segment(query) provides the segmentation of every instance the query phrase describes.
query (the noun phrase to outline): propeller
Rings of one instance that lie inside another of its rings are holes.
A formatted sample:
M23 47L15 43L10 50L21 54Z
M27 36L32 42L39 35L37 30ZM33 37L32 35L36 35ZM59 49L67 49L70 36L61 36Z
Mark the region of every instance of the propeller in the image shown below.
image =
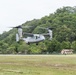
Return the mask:
M22 28L22 26L20 24L19 26L13 27L8 27L11 28Z
M9 27L12 28L29 28L34 26L24 26L20 25L15 27Z

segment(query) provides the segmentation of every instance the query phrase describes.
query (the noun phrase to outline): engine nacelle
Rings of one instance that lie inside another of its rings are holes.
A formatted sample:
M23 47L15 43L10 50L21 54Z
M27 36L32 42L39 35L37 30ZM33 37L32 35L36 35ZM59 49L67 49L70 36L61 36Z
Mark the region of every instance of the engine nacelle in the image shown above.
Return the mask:
M51 41L52 39L52 30L48 30L50 38Z
M16 42L20 41L19 40L19 36L20 35L16 34Z

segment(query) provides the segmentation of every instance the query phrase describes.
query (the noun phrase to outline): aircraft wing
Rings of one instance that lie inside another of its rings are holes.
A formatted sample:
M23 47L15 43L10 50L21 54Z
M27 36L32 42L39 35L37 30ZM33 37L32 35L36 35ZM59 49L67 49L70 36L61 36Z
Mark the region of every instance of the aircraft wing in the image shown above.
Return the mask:
M41 34L44 36L49 36L49 33L43 33L45 34Z
M35 35L32 33L23 33L23 36L28 36L33 37Z

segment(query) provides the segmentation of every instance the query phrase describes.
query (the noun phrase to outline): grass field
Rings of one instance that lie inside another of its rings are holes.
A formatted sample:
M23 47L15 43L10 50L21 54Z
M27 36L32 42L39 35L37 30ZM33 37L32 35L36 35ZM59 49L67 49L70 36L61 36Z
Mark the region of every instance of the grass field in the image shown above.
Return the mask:
M0 75L76 75L76 55L0 55Z

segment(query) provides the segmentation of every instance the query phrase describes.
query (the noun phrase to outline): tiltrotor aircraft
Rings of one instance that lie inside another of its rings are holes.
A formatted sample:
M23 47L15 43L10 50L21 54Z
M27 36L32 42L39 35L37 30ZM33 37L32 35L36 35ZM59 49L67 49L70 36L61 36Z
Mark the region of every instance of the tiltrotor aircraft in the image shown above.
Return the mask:
M37 46L38 44L38 43L45 40L45 35L49 35L51 37L49 38L51 41L52 37L52 28L42 28L45 29L49 32L45 34L36 34L28 33L24 33L23 30L22 26L17 26L12 28L17 28L18 32L17 34L16 32L16 42L20 41L18 40L23 40L24 41L29 45L31 43L36 43ZM23 37L24 34L29 36L26 37Z

